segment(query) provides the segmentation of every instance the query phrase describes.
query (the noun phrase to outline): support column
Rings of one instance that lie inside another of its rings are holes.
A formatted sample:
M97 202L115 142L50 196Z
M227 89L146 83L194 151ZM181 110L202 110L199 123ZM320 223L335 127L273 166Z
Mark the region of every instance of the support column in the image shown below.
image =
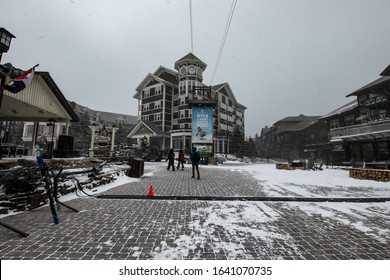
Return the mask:
M111 156L113 156L114 152L115 140L115 136L116 130L119 128L113 127L112 128L111 144Z
M33 129L32 140L32 144L31 155L34 155L34 152L36 144L38 132L39 122L34 122Z
M94 157L94 150L95 134L95 127L97 127L93 125L88 127L90 128L92 133L91 134L91 142L89 154L89 157L92 158Z
M65 135L69 135L69 131L70 123L71 122L67 121L65 127Z

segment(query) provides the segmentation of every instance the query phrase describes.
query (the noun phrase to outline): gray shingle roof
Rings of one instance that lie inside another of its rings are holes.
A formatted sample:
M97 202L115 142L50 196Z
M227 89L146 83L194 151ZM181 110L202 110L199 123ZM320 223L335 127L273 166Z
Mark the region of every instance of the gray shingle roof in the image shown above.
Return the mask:
M348 103L340 107L325 115L319 118L321 119L325 119L329 118L333 116L340 115L347 112L351 111L357 107L358 106L358 102L356 98Z
M388 66L386 66L388 67L384 69L386 70L382 70L384 71L379 75L382 76L390 76L390 65Z
M371 88L375 86L377 86L383 83L387 83L386 84L390 83L390 76L385 76L380 78L368 84L353 92L347 95L347 97L354 96L352 95L357 95L362 92Z

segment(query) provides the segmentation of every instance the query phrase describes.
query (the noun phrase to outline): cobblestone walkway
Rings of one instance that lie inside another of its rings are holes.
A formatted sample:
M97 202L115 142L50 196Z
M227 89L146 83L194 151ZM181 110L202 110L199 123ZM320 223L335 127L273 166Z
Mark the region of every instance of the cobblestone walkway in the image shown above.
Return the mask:
M380 232L390 228L389 203L373 203L366 205L374 213L369 218L356 221L356 215L351 217L351 224L340 222L339 218L307 213L297 206L298 202L203 201L173 200L121 199L102 199L85 197L66 202L71 206L81 211L76 213L64 208L59 211L60 222L57 226L52 223L49 208L45 207L21 214L5 217L2 221L30 234L26 239L0 226L0 259L34 259L38 260L53 259L121 260L126 259L390 259L390 236L386 234L379 238ZM155 195L196 196L263 196L261 184L247 174L215 168L201 168L201 180L191 179L190 170L180 171L166 171L164 166L152 174L148 174L138 181L109 190L105 194L126 195L146 195L152 184ZM369 223L374 232L378 230L378 236L357 228L352 223ZM323 207L329 204L322 203L306 203L311 207ZM340 213L336 214L347 217L349 213Z

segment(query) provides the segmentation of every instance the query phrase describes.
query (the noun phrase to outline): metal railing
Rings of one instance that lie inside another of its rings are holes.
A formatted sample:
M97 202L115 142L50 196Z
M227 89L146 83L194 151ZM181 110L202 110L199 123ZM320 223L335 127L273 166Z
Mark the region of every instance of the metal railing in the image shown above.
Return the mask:
M390 120L383 120L385 121L371 122L359 125L355 125L351 126L335 128L330 130L330 134L332 139L341 138L349 136L360 135L368 134L372 134L386 131L390 131Z

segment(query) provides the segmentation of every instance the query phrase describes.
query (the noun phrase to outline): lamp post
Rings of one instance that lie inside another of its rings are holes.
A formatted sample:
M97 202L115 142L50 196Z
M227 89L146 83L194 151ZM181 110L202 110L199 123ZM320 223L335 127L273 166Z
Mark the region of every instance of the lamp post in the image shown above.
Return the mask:
M3 28L0 28L0 62L1 64L2 54L8 52L12 39L16 37L10 33L10 32ZM1 72L0 74L0 80L1 78L0 85L1 87L4 86L5 82L5 76L1 75ZM0 109L3 95L3 90L0 89Z
M12 38L17 38L4 28L0 28L0 56L1 58L1 54L6 52L9 50Z
M115 142L115 134L118 129L114 123L112 126L111 144L111 156L115 155L114 154Z
M3 28L0 28L0 62L1 64L2 54L8 52L11 42L11 40L16 37L10 33L10 32ZM5 83L5 76L3 76L0 71L0 111L3 97L3 91L1 88ZM1 119L0 126L0 160L2 157L2 150L1 146L2 140L2 121Z
M95 133L97 124L94 121L89 127L91 130L91 141L89 153L89 158L93 158L94 156L94 152L95 146L94 148L95 140Z
M225 153L225 157L227 160L227 156L229 147L229 128L227 128L226 135L226 146Z
M49 123L47 123L47 126L52 127L52 135L51 146L50 153L52 157L53 155L54 145L54 141L55 125L55 121L56 123L55 119L51 118L49 119Z

